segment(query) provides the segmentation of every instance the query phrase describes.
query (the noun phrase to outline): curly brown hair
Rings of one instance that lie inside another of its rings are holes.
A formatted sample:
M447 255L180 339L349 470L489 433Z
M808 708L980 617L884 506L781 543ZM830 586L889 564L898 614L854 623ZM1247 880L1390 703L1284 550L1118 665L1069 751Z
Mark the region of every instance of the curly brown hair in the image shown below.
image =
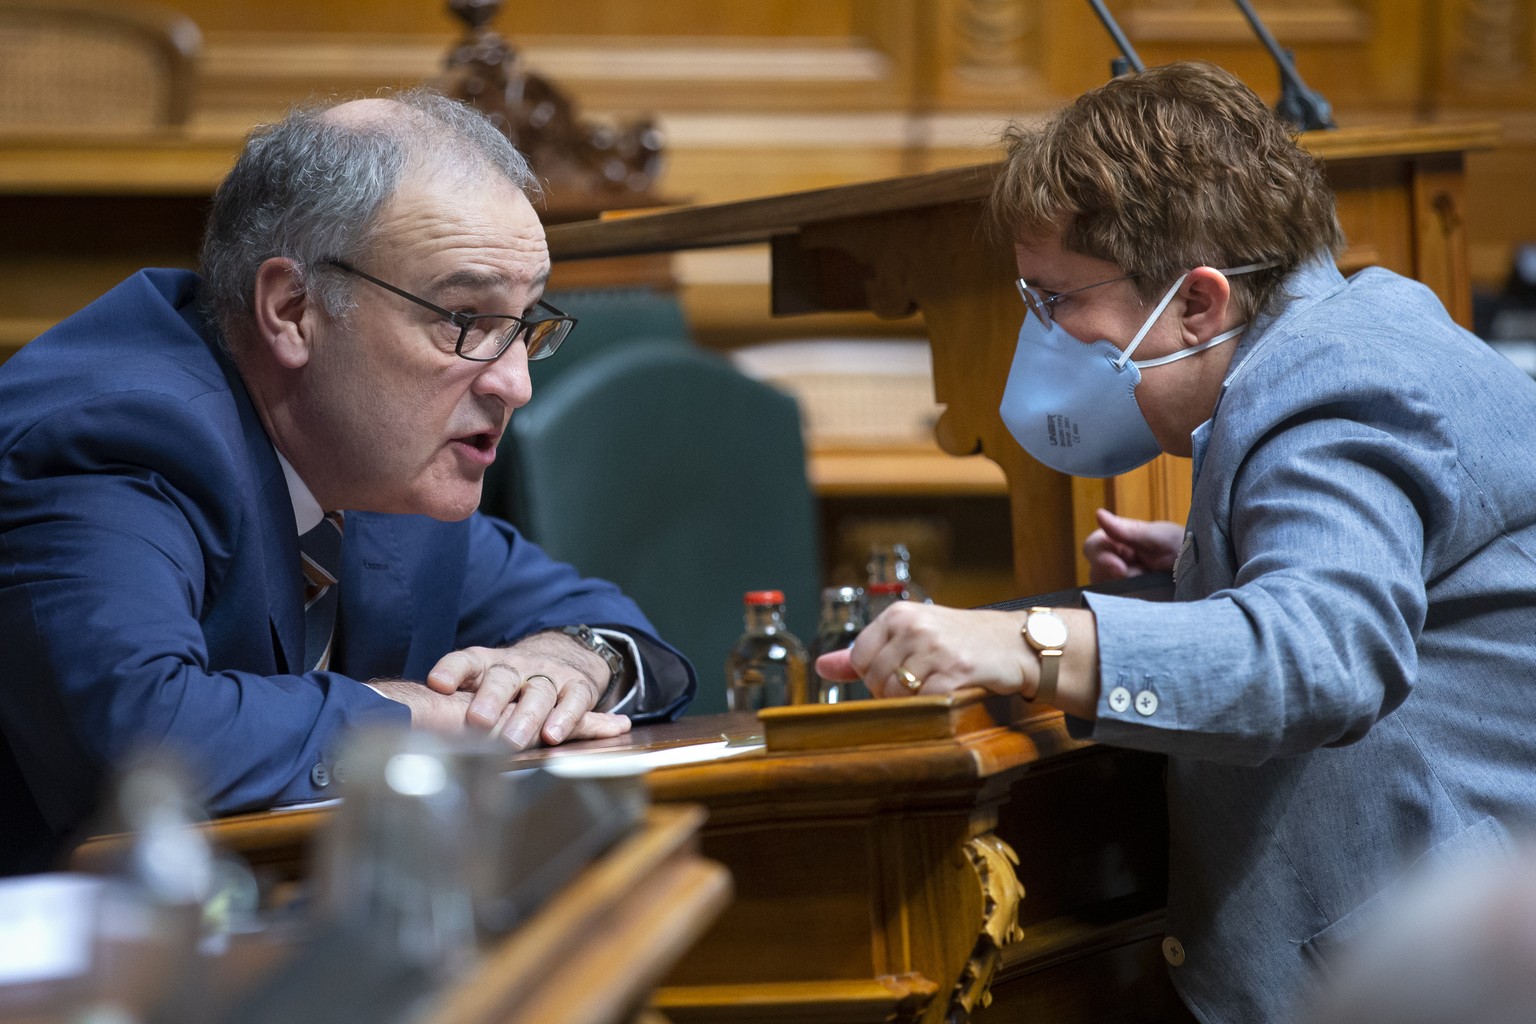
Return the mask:
M992 215L1011 239L1043 239L1059 231L1065 249L1111 262L1137 277L1138 291L1149 300L1194 266L1230 267L1273 260L1275 269L1231 279L1234 298L1246 316L1266 307L1279 280L1321 249L1338 256L1344 239L1319 161L1297 145L1292 130L1234 75L1205 62L1180 62L1117 78L1085 94L1041 125L1012 124L1003 135L1008 157L992 194Z

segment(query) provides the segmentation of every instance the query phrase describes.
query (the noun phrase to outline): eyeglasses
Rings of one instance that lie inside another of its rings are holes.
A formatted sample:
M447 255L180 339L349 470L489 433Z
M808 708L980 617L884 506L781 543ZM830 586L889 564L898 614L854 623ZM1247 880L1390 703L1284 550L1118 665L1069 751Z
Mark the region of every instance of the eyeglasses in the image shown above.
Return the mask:
M1022 278L1016 279L1016 285L1028 310L1036 315L1044 324L1049 325L1054 321L1053 306L1066 297L1111 283L1136 278L1138 274L1127 274L1066 291L1049 293L1030 285Z
M533 319L513 315L453 312L357 269L342 260L326 259L319 262L360 278L434 312L460 330L453 350L457 356L473 361L488 362L498 359L512 343L520 338L525 342L528 360L533 361L546 358L554 353L578 321L541 298L536 305L555 316Z

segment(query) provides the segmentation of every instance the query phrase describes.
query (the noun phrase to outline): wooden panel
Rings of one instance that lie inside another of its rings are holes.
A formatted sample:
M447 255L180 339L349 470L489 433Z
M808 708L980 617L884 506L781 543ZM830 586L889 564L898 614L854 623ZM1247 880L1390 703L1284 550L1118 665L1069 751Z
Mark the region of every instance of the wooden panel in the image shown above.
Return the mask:
M796 0L758 0L750 4L721 4L713 0L670 0L665 4L638 5L629 0L585 0L579 5L505 3L497 24L503 32L582 35L595 33L656 36L842 37L854 33L870 0L821 0L815 4ZM443 2L412 4L380 4L367 0L330 0L324 3L284 0L253 4L240 0L161 0L164 6L184 12L199 20L207 32L236 31L323 31L369 33L442 33L445 26L456 25Z
M848 979L830 982L801 981L781 983L672 987L658 989L655 1004L675 1024L713 1024L717 1022L760 1022L790 1019L803 1024L875 1024L916 1020L938 991L938 985L916 974L866 979Z
M1113 47L1087 5L1075 0L787 0L743 5L690 0L662 5L597 0L579 6L507 4L497 21L533 69L556 79L591 116L654 114L673 141L662 187L691 202L788 191L987 159L1007 117L1045 113L1105 79ZM1533 0L1269 0L1257 6L1312 86L1329 98L1344 126L1414 119L1499 118L1521 142L1507 162L1475 161L1470 179L1467 224L1477 282L1498 284L1514 243L1536 236L1536 202L1499 184L1536 175L1536 149L1526 124L1536 112ZM174 0L168 5L197 19L206 36L193 134L238 137L253 121L272 117L305 96L419 81L434 75L459 28L443 4L381 5L352 0L260 4ZM1124 0L1111 5L1150 64L1182 58L1210 59L1233 70L1268 98L1278 95L1277 71L1228 0Z
M685 953L729 897L730 883L720 866L701 861L693 854L693 837L704 817L697 808L654 808L647 827L598 860L550 900L534 918L497 947L425 1017L426 1024L534 1024L557 1019L578 1024L623 1020L672 962Z
M877 972L867 909L878 897L872 889L879 877L875 866L877 831L869 817L838 822L803 822L791 832L776 824L712 828L703 845L706 857L743 868L737 872L734 900L690 957L669 976L667 985L820 981L867 977ZM761 955L763 949L775 950L772 958Z
M1190 460L1164 454L1137 472L1117 477L1110 481L1106 494L1107 505L1119 514L1144 519L1168 519L1182 523L1192 497L1192 466Z
M1452 107L1473 106L1480 109L1522 107L1528 110L1536 103L1536 69L1532 69L1533 6L1530 0L1444 0L1436 6L1435 23L1440 46L1428 54L1427 69L1432 81L1432 94L1437 102Z
M672 142L662 188L687 201L709 201L804 189L976 161L992 153L998 129L1009 116L1048 111L1102 81L1112 47L1086 5L1074 0L852 0L739 5L636 6L610 0L576 12L546 5L510 5L499 20L532 68L555 77L592 116L641 111L657 116ZM1311 0L1304 4L1259 4L1283 43L1296 46L1302 69L1348 126L1387 119L1499 117L1521 144L1508 160L1474 160L1467 219L1477 281L1495 283L1504 275L1511 242L1536 235L1536 203L1498 183L1528 180L1536 163L1531 131L1518 125L1536 108L1536 85L1524 60L1533 22L1531 0ZM218 136L229 151L253 120L273 117L302 97L420 80L435 74L457 27L441 6L284 3L293 11L222 1L208 6L179 1L207 31L194 136ZM1225 0L1144 0L1113 5L1150 61L1197 56L1222 62L1267 95L1275 94L1275 70ZM745 321L739 300L710 293L711 319Z
M679 113L703 111L850 110L904 109L910 94L908 58L899 44L910 37L801 39L770 42L733 37L705 40L636 36L571 38L532 36L515 38L522 61L534 72L559 83L582 109L604 115L616 112ZM456 35L451 25L444 25L441 35L417 37L343 33L228 33L209 36L199 92L198 129L227 131L281 114L290 104L311 95L358 94L385 86L414 85L435 78Z
M1469 274L1464 189L1464 166L1460 153L1421 158L1413 164L1409 200L1413 210L1414 246L1414 277L1434 289L1442 298L1450 314L1465 327L1472 327L1472 299Z
M1327 173L1338 200L1337 207L1347 246L1338 262L1344 272L1351 273L1375 264L1409 275L1414 264L1413 212L1408 190L1409 180L1402 164L1385 159L1378 161L1365 161L1346 167L1330 167Z
M1058 101L1059 93L1051 82L1046 57L1056 13L1050 4L1030 3L1025 0L939 0L927 9L925 61L922 69L924 85L938 107L952 109L991 107L1019 110L1049 108Z
M874 448L818 449L808 452L808 471L812 484L820 497L881 496L899 492L910 495L961 495L1002 496L1006 494L1006 479L995 463L983 458L955 458L935 447L909 449Z
M1193 1024L1196 1019L1183 1004L1167 977L1167 970L1160 948L1163 933L1160 926L1154 926L1153 934L1055 964L1048 984L1033 984L1028 977L1014 979L1006 965L993 991L993 1003L974 1018L979 1024L1031 1021L1082 1021L1121 1024Z

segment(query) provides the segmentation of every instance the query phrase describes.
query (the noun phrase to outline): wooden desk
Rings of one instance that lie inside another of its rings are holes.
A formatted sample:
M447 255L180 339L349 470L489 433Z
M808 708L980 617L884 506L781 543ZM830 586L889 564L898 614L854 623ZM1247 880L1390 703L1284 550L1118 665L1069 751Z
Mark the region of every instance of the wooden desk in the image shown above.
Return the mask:
M1161 761L1155 757L1083 744L1068 737L1061 714L997 698L982 700L978 691L959 698L926 698L782 709L765 713L699 717L634 731L629 736L516 757L521 762L596 748L671 745L767 732L769 748L717 762L657 770L647 777L653 799L661 804L699 804L708 809L700 851L731 869L737 898L656 990L655 1005L671 1021L943 1021L1046 1019L1056 1022L1181 1020L1159 953L1166 860ZM329 812L314 810L242 816L214 823L216 836L258 863L297 877L314 830Z
M1188 463L1168 457L1111 481L1068 478L1027 457L1007 433L996 412L1013 354L1021 309L1012 283L1016 273L1008 246L984 230L984 205L999 165L988 165L797 194L554 227L549 233L551 251L558 262L769 241L773 251L773 313L780 314L863 309L894 318L922 311L932 345L936 399L948 406L935 431L940 448L953 455L985 454L1002 468L1013 505L1014 573L1020 593L1045 592L1087 579L1080 547L1099 505L1142 518L1184 519L1190 495ZM1497 131L1489 126L1430 126L1347 130L1306 135L1302 143L1324 159L1350 246L1340 261L1346 272L1376 263L1420 280L1434 288L1458 321L1470 323L1471 297L1463 219L1463 154L1495 144Z
M731 882L724 868L698 857L694 836L704 817L698 808L654 807L641 830L592 864L534 917L489 954L471 977L446 994L427 1018L427 1024L539 1024L552 1021L597 1024L627 1020L668 969L695 943L704 929L729 900Z
M697 832L705 816L700 807L655 806L638 829L593 862L477 964L461 981L432 1000L425 1024L612 1024L631 1019L658 981L695 941L730 899L730 879L724 868L697 855ZM314 831L327 815L321 812L278 813L232 820L214 827L222 840L248 852L273 851L274 835L285 841L284 871L301 872ZM291 953L283 944L264 943L260 935L235 948L230 963L219 963L218 997L231 1002ZM90 870L112 855L122 837L103 837L76 851L75 867Z
M980 497L1003 496L1007 494L1007 479L996 464L983 458L954 458L933 444L884 447L811 448L807 453L807 472L817 495L822 498L879 497L901 494L909 496L965 496Z
M658 771L649 778L654 798L702 803L711 812L702 848L731 868L738 891L732 906L657 992L656 1005L673 1021L1003 1021L1182 1020L1159 954L1167 856L1160 758L1082 744L1068 736L1060 713L974 693L957 699L939 697L777 709L763 714L768 750L721 763ZM726 716L725 733L759 726L751 716ZM686 722L657 731L713 728L714 722Z

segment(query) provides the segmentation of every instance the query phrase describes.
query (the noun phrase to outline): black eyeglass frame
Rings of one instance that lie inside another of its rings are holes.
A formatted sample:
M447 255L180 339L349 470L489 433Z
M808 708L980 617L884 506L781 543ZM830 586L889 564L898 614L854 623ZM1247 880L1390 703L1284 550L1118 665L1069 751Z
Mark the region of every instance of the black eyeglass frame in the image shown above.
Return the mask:
M1137 278L1140 274L1127 274L1065 291L1057 292L1047 296L1037 287L1029 285L1025 279L1021 277L1016 279L1016 286L1028 311L1034 313L1047 326L1054 322L1053 305L1064 298L1109 284Z
M455 355L468 361L481 362L494 362L521 336L527 346L532 339L534 329L546 324L557 324L557 329L551 340L541 339L537 349L530 348L527 359L532 362L551 357L579 320L540 298L536 306L556 315L535 320L511 314L454 312L362 271L342 260L327 258L319 262L360 278L444 317L459 328L459 335L454 348ZM509 320L513 322L493 354L486 356L466 354L462 348L472 325L480 320Z

